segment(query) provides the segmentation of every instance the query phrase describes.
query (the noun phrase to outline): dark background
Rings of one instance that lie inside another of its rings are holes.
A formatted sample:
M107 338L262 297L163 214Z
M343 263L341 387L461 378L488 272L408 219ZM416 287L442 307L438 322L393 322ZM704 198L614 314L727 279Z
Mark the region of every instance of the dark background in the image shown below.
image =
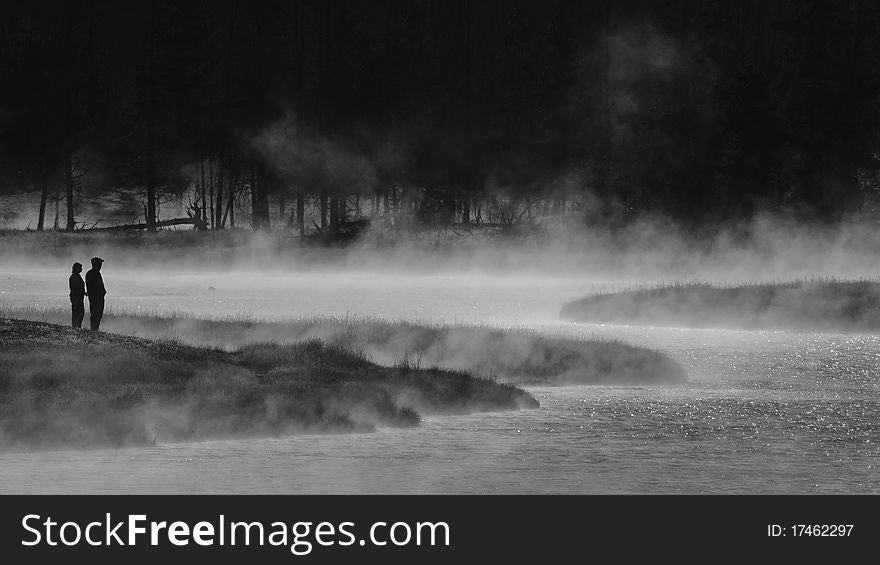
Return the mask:
M82 194L125 200L151 229L160 218L163 199L185 196L187 214L202 228L218 228L239 226L268 229L274 216L290 228L335 230L371 211L418 224L522 223L564 216L568 222L623 224L647 214L662 214L685 226L709 225L769 211L815 221L834 221L871 206L878 191L880 156L880 5L871 1L775 0L661 1L390 0L184 1L145 0L140 2L21 2L3 7L0 35L0 192L32 193L41 206L39 229L51 227L46 203L62 202L58 229L84 228Z

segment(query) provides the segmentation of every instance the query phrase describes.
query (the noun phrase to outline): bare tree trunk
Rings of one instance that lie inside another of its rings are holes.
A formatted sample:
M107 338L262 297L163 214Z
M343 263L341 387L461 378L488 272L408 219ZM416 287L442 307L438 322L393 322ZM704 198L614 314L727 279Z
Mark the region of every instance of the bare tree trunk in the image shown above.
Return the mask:
M229 194L225 212L221 221L221 228L225 226L227 218L229 219L229 223L230 229L235 229L234 201L235 195L235 181L230 175L228 191Z
M265 180L260 173L260 171L256 164L252 164L251 185L252 222L254 230L271 230L270 217L270 211L267 188L265 184Z
M53 229L57 231L60 227L60 203L61 197L56 187L56 190L53 197L55 206L54 217Z
M225 127L225 131L229 130L231 110L231 94L230 90L232 81L233 57L233 52L235 45L235 0L229 0L228 5L227 19L228 25L227 29L226 56L223 90L222 122ZM232 167L232 150L224 145L218 158L218 172L217 176L218 182L217 191L216 210L217 224L214 229L223 229L225 222L223 211L224 202L223 197L223 180L224 173L228 174L229 181L230 203L227 207L227 215L231 210L231 205L234 195L234 185ZM234 227L234 213L230 225Z
M152 124L149 129L150 132L148 136L150 140L148 144L147 171L146 173L147 197L146 222L148 231L155 231L155 227L157 217L156 212L156 193L153 151L153 143Z
M214 195L215 191L215 185L214 164L213 159L209 163L209 186L210 208L210 215L211 225L212 229L216 229L215 212L215 199Z
M335 194L330 197L330 226L331 232L335 233L338 232L339 226L339 198Z
M328 197L326 194L322 192L319 196L320 200L320 224L322 232L327 226L328 199Z
M200 218L203 226L207 226L207 212L206 208L207 204L204 160L201 161L200 168Z
M155 160L154 152L155 148L155 134L154 89L155 42L156 28L156 6L153 2L150 17L150 34L147 79L147 109L146 113L147 129L147 148L145 177L147 192L146 223L148 231L156 231L156 189Z
M66 189L67 211L66 231L74 231L75 227L74 212L74 179L73 170L72 153L68 151L65 158L65 173L64 173Z
M215 202L216 206L215 216L216 220L214 227L215 230L223 228L223 208L224 204L223 195L223 177L224 170L222 157L218 159L218 168L216 176L216 198Z
M304 197L302 192L297 192L296 204L297 224L300 235L300 239L305 237L304 210Z
M64 179L66 191L66 199L67 217L65 230L70 232L75 230L74 207L74 182L72 149L70 145L72 141L68 140L68 145L65 152L64 175ZM66 109L65 113L68 119L73 118L73 101L74 89L69 86L65 91L65 105ZM66 40L68 51L68 55L71 55L71 60L67 63L72 63L73 44L72 35L72 31L73 19L68 19L66 30L67 35ZM58 205L56 199L56 230L58 222ZM74 133L68 130L68 134Z
M42 179L42 185L41 196L38 220L37 231L44 231L44 224L46 207L48 195L48 183L44 175Z

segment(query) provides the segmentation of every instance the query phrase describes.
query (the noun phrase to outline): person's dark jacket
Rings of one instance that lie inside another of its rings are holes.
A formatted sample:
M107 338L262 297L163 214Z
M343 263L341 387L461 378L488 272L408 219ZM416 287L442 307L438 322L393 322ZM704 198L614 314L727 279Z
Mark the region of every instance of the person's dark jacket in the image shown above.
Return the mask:
M82 301L85 294L85 284L81 276L77 273L72 273L69 278L70 297L71 301Z
M106 291L100 271L92 269L87 272L85 279L85 284L90 301L97 300L103 300L106 293Z

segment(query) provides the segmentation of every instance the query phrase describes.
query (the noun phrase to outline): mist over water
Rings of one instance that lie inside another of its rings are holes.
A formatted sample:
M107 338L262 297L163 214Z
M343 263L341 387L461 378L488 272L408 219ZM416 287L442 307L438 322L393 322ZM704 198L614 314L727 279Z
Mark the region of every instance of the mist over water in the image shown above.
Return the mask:
M377 269L256 272L238 271L182 272L177 270L116 268L109 262L104 272L110 311L279 320L317 316L361 316L450 324L474 324L532 329L543 333L586 339L615 339L660 350L686 366L690 382L680 386L629 386L529 387L542 407L525 411L429 418L419 428L350 435L315 435L257 440L172 444L160 442L155 448L0 454L0 492L118 492L401 493L616 493L701 492L878 493L877 464L880 459L880 335L682 329L570 323L558 320L561 303L591 293L629 287L640 281L597 276L491 276L475 273L386 274ZM21 268L0 274L0 306L67 307L64 272Z
M362 316L435 322L526 326L538 322L556 322L561 299L577 297L596 288L608 288L604 284L565 279L525 277L489 277L477 275L405 275L347 271L270 273L214 272L202 273L144 272L130 269L112 271L108 268L104 279L114 299L107 304L113 311L169 315L185 313L205 318L241 317L268 320L321 316ZM3 276L0 299L12 303L66 308L65 279L58 280L57 273L39 269Z
M0 454L0 492L521 493L876 493L880 438L880 334L814 333L816 316L797 332L702 329L655 327L561 321L561 305L588 295L692 281L734 285L818 277L880 280L880 82L879 4L819 2L726 3L560 2L295 2L229 6L213 3L70 6L60 11L23 3L0 20L5 81L0 84L0 312L68 311L67 280L72 262L103 256L108 314L141 314L174 318L162 339L185 339L180 328L193 318L255 322L246 337L280 340L258 322L326 317L522 329L580 340L616 340L660 351L686 367L689 382L672 386L526 387L542 404L535 410L429 418L415 429L380 429L373 433L185 443L160 442L148 448ZM703 316L687 295L682 308L722 327L732 315ZM166 221L188 220L186 231L160 227ZM854 313L880 312L879 291L873 304ZM846 311L847 300L833 294L828 301ZM738 298L729 309L749 310Z

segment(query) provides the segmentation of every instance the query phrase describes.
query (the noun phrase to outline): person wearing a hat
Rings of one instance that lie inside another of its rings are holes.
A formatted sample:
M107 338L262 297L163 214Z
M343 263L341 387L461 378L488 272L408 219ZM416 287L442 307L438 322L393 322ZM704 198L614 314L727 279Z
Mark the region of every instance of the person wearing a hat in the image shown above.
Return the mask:
M74 262L72 269L72 273L69 278L70 299L72 310L72 327L80 330L84 316L84 297L86 294L84 282L80 274L82 271L82 264L78 262Z
M104 308L104 299L106 292L100 270L104 260L94 256L91 260L92 269L87 272L85 279L86 291L89 298L90 312L90 323L92 331L98 331Z

